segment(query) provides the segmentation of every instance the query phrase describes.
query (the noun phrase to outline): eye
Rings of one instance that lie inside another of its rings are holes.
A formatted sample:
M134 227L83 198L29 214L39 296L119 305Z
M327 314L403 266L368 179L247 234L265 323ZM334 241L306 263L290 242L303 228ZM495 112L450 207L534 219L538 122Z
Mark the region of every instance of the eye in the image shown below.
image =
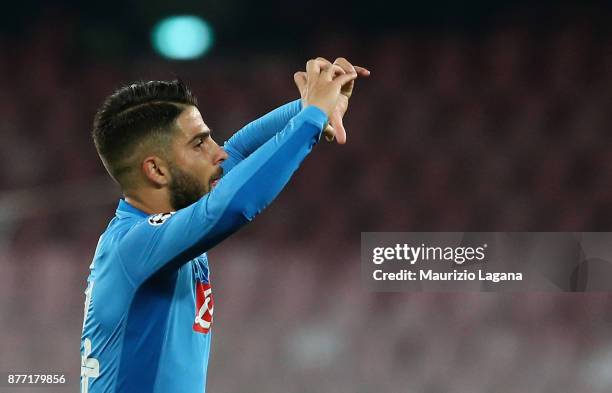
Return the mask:
M204 141L204 139L200 137L200 139L199 137L195 146L198 147L202 146L202 145Z

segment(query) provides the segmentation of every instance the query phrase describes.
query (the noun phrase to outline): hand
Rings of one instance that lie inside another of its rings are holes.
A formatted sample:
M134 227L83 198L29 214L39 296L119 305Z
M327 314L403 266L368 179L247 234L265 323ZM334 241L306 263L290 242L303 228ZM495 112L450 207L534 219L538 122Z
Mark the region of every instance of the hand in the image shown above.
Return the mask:
M326 127L323 133L326 139L331 143L335 138L340 145L346 143L346 131L343 125L343 117L348 107L348 101L352 94L354 86L354 79L342 86L341 93L336 107L329 118L329 123ZM359 77L366 77L370 75L370 71L360 66L354 66L344 58L340 57L335 60L333 64L341 68L344 73L351 73L356 72ZM306 91L307 79L307 74L304 72L296 72L294 75L294 80L299 90L303 98ZM316 60L326 61L323 57ZM336 69L336 73L341 72Z
M340 96L342 87L357 77L357 73L354 70L349 73L345 72L339 65L334 65L325 59L320 58L307 61L306 70L306 81L305 86L298 87L303 95L302 99L304 107L315 105L327 114L330 119L336 107Z
M331 142L335 137L338 143L342 144L346 143L347 136L346 131L343 125L343 118L348 108L348 101L352 94L354 86L354 79L342 86L341 94L334 112L330 118L331 138L326 134L327 140ZM346 73L355 72L360 76L365 77L370 76L370 71L362 67L354 66L344 58L340 57L335 60L333 64L340 66Z

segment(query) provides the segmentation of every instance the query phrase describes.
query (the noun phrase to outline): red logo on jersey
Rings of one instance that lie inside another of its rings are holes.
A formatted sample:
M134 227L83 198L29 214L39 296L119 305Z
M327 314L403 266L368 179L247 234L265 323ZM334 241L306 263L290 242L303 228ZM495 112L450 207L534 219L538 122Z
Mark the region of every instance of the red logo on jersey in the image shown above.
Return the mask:
M206 334L209 332L211 327L213 318L214 302L212 294L212 289L210 283L197 282L196 287L196 314L193 326L193 330Z

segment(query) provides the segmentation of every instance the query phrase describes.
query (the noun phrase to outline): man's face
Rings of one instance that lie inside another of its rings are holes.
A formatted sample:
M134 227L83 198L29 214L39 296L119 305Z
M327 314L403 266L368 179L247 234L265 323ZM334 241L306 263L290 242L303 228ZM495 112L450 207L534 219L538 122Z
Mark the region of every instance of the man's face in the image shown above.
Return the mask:
M222 174L221 164L227 157L227 153L210 137L210 130L203 120L197 107L189 106L177 118L178 129L173 140L172 151L173 161L170 166L171 180L169 187L171 205L176 210L189 206L211 190L217 183Z

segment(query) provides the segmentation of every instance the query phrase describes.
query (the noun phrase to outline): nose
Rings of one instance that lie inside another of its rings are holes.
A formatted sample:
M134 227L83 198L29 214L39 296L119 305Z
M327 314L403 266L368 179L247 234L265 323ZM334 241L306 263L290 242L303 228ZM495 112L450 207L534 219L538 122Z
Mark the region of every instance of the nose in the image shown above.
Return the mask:
M228 158L228 154L227 153L222 147L218 147L217 153L215 157L215 164L220 164Z

